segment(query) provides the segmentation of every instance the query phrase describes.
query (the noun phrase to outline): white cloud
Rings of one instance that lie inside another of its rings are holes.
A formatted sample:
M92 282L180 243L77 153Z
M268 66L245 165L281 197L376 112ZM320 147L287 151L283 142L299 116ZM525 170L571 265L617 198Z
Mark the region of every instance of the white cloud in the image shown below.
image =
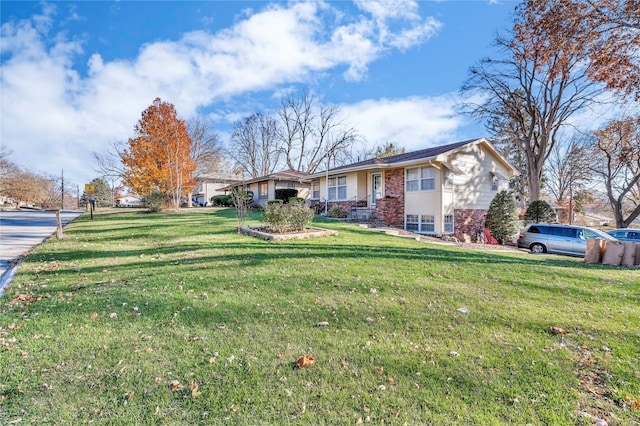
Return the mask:
M454 110L456 100L454 96L431 97L410 97L402 99L390 99L368 100L349 105L343 105L342 109L348 116L348 120L367 140L370 147L378 146L388 142L392 142L410 151L438 145L455 140L456 130L463 124L460 117Z
M116 141L128 138L140 114L157 97L173 103L180 114L186 117L193 115L198 108L212 106L218 102L259 90L276 90L283 85L312 81L317 74L345 68L344 78L352 82L365 78L369 65L390 49L404 49L422 43L437 31L439 25L434 19L421 19L414 1L358 2L362 15L348 16L327 3L301 2L283 6L268 6L257 12L249 11L231 27L216 33L197 31L184 34L180 39L151 42L140 47L138 56L128 60L118 59L107 61L97 52L88 52L87 75L80 75L73 64L83 51L83 43L62 33L50 34L56 7L45 6L42 14L20 22L8 22L2 25L1 106L1 142L14 152L13 161L38 170L74 168L77 174L73 178L83 181L94 176L91 154ZM395 107L407 108L405 112L417 115L420 108L405 100L395 103ZM366 102L361 105L380 112L384 101L376 108ZM82 19L73 9L71 19ZM403 129L397 128L396 135L404 137ZM444 121L438 127L447 128Z

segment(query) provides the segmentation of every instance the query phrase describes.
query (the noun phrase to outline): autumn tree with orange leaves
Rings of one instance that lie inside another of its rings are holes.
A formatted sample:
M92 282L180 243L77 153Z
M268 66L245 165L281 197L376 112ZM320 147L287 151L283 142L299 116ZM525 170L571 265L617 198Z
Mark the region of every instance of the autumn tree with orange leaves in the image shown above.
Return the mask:
M640 0L527 0L521 4L518 11L521 19L515 26L516 38L520 43L531 45L540 57L541 64L552 65L551 72L562 73L567 64L557 58L570 58L577 53L585 56L588 66L588 75L592 80L604 83L606 87L628 96L634 96L636 100L640 100Z
M166 198L171 200L176 211L180 206L180 198L190 192L194 185L193 173L196 167L191 157L191 141L184 121L177 118L177 114L173 105L156 98L151 106L142 113L142 117L134 128L136 136L128 139L128 147L120 152L120 159L124 165L123 178L125 184L142 196L146 196L156 191L164 194Z

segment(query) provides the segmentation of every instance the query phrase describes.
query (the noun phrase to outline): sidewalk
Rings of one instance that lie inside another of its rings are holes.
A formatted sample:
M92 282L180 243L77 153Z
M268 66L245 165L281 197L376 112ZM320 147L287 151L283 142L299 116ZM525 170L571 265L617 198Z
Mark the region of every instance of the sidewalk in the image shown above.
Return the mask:
M0 215L0 297L3 293L4 288L12 279L20 262L28 252L56 233L57 222L55 212L38 210L1 210ZM63 227L85 212L62 210L61 219Z

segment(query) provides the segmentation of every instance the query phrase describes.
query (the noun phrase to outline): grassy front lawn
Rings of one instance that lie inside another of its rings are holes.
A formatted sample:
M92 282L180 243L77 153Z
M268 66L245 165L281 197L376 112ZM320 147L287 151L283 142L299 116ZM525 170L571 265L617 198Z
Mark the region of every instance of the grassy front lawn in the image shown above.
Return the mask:
M176 214L146 214L136 210L98 210L93 221L85 214L66 228L64 241L51 240L28 255L0 303L0 424L149 424L381 424L593 424L595 419L604 418L611 425L640 423L640 270L586 265L578 258L467 250L388 236L352 225L317 220L316 225L338 230L338 237L272 243L237 234L234 211L226 209L199 209ZM295 370L295 361L304 354L316 358L312 366ZM257 215L248 224L258 224Z

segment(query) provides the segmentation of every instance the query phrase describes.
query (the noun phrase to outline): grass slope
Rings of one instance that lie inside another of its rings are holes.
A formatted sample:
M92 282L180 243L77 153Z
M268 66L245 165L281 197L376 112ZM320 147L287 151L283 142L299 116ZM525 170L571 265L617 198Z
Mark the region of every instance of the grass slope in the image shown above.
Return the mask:
M0 303L0 423L45 424L361 424L591 424L600 417L612 424L640 423L640 271L585 264L578 258L468 250L388 236L352 225L317 220L317 225L340 231L337 237L274 243L236 234L234 212L227 209L200 209L177 214L145 214L138 210L98 211L93 221L85 214L66 228L64 241L50 240L29 254ZM316 358L312 366L294 370L295 361L305 353ZM257 225L259 217L254 215L248 223Z

